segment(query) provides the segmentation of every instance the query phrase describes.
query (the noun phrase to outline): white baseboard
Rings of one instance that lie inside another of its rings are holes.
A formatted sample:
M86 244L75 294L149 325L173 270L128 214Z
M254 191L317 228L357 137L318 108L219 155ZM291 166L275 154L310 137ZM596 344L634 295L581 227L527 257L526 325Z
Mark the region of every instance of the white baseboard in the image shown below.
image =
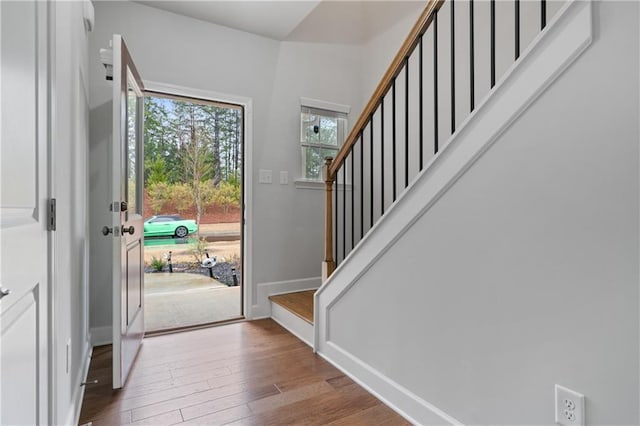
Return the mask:
M95 327L90 329L90 338L91 346L95 347L96 346L111 344L113 339L112 328L111 326L104 326L102 327Z
M359 359L330 342L326 344L332 348L332 356L330 357L323 353L318 353L321 357L333 365L357 383L400 415L413 424L454 425L462 425L463 423L432 404L426 401Z
M421 398L384 375L380 372L330 342L328 343L336 352L349 359L348 368L340 361L340 357L329 357L322 353L318 354L328 362L342 372L396 412L413 424L456 425L462 425L463 423Z
M250 318L254 319L271 317L271 305L268 299L269 296L299 291L314 290L321 286L321 277L312 277L292 280L274 282L260 283L257 286L257 295L256 302L251 309L252 310Z
M86 382L91 360L93 347L91 345L88 338L83 351L83 363L80 369L81 373L78 377L77 381L74 385L75 389L72 399L72 404L69 408L66 418L65 424L70 425L78 425L84 396L85 386L81 386L81 383Z
M313 325L304 320L276 303L271 302L271 307L272 313L271 318L291 333L308 345L313 346L313 336L314 334Z

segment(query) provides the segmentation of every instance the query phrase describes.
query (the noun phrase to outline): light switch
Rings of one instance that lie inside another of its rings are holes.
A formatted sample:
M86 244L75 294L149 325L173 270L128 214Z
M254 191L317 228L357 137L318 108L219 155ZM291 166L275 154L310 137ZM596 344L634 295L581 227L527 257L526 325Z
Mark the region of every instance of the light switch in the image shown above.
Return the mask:
M272 182L272 170L259 169L259 183L266 184L271 184Z
M288 183L288 172L286 171L280 171L280 184L283 185L287 185Z

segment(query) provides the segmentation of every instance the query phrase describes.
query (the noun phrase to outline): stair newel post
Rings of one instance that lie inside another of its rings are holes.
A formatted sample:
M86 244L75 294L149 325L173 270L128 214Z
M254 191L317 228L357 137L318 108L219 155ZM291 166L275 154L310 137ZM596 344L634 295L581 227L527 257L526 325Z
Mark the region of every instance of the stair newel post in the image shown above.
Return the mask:
M335 177L331 173L331 166L333 161L332 157L325 157L325 163L322 169L322 174L325 185L325 256L322 268L322 280L325 281L331 275L335 268L335 265L333 249L333 196L332 198L333 186Z

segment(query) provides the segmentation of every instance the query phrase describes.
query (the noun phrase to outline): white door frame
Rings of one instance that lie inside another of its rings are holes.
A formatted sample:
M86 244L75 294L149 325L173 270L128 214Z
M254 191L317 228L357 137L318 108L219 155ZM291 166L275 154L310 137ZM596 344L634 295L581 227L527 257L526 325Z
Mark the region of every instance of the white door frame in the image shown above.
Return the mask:
M253 306L252 289L253 284L251 263L253 246L252 242L253 228L252 183L253 122L252 107L252 98L199 89L144 80L144 90L158 93L239 105L244 108L243 117L244 128L243 153L243 200L244 210L241 219L243 223L243 251L242 256L243 292L243 312L246 319L252 319L251 307Z

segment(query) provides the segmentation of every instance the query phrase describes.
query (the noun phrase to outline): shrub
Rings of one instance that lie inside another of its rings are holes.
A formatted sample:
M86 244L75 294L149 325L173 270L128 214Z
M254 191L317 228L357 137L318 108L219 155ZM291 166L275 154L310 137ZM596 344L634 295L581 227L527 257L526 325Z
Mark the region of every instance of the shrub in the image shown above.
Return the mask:
M223 208L225 213L229 212L228 211L229 207L236 206L240 205L241 192L240 185L236 183L221 182L219 186L215 192L214 199L215 203Z
M150 198L150 204L154 214L159 214L166 203L171 197L170 187L167 183L163 182L155 182L148 185L148 191Z
M158 272L162 272L167 263L162 259L158 258L154 256L151 261L151 266L153 270Z
M179 213L183 213L188 209L193 206L194 202L193 191L189 185L185 184L175 184L170 187L170 192L172 200L175 206Z
M216 190L215 186L214 181L210 179L200 183L199 189L200 203L199 201L200 209L200 216L204 214L207 207L211 206L215 199Z
M202 262L206 257L205 253L207 249L207 241L202 237L200 238L196 238L190 239L191 249L193 255L197 264L201 266Z

